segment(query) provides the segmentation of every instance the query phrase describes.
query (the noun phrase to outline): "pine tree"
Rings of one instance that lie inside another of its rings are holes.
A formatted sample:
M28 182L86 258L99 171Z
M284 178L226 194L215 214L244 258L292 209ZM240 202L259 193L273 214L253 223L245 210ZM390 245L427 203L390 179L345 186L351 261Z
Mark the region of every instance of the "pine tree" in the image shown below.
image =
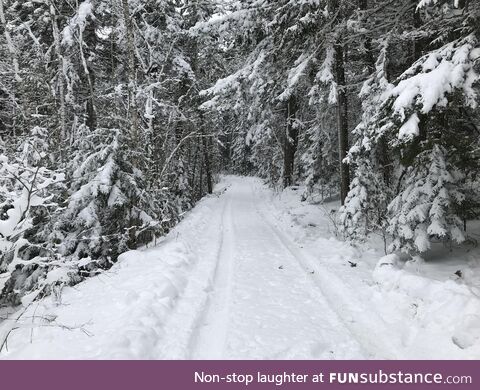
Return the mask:
M412 253L422 253L430 249L430 238L436 238L444 240L451 240L457 243L463 242L465 237L462 231L462 222L456 213L456 209L466 198L458 188L463 176L448 163L446 150L436 144L432 150L420 153L416 158L416 164L410 167L404 190L393 200L389 206L390 221L388 229L394 238L390 250L400 250Z
M48 292L51 285L73 283L112 265L121 253L148 243L174 226L185 212L208 191L212 191L217 158L215 126L203 118L198 106L201 102L198 91L215 77L215 68L203 73L204 61L208 61L208 50L201 56L189 28L195 23L209 17L214 8L207 3L145 0L140 2L89 0L73 3L50 0L31 2L11 2L3 0L0 49L8 55L0 63L10 76L1 92L0 123L2 135L2 169L8 169L0 197L2 213L2 270L9 272L1 300L15 304L29 291ZM24 204L29 183L40 183L43 187L39 193L47 200L30 205L25 217L18 211ZM15 206L16 197L23 200ZM27 129L35 128L31 135Z

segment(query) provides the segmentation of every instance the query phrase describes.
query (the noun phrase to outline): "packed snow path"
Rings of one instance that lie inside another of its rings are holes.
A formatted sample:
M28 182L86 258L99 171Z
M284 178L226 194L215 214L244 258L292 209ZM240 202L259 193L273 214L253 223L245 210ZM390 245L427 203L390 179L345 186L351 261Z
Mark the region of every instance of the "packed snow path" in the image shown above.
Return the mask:
M198 277L206 277L205 268L215 270L210 276L208 299L203 303L193 324L189 320L192 311L180 306L166 326L166 344L160 343L161 357L170 358L224 359L229 358L296 358L313 356L350 358L362 356L361 347L332 309L315 282L313 270L307 267L294 244L269 221L263 188L257 180L241 178L232 180L221 200L218 209L211 217L212 229L204 232L204 236L198 241L206 243L206 248L199 248L211 264L198 263ZM212 241L217 243L217 249L208 255ZM202 294L198 291L192 291L192 295ZM178 340L184 334L185 340Z
M227 176L217 185L215 193L202 199L168 235L151 247L123 254L112 268L73 287L65 287L62 292L28 304L0 323L0 338L8 341L1 350L0 358L47 359L345 359L351 358L412 359L461 359L480 358L480 288L476 274L477 252L464 252L464 262L447 259L442 262L395 264L396 255L383 256L383 250L365 245L355 246L336 240L328 206L299 201L301 190L290 189L277 195L258 179ZM461 281L454 273L461 266L465 276Z

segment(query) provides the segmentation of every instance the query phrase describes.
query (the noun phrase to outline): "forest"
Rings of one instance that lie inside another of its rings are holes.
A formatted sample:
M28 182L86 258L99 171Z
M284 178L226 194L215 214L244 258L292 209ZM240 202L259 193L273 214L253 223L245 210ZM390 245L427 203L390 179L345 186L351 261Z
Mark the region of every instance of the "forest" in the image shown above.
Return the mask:
M403 253L411 257L427 254L433 243L441 242L450 247L477 243L469 228L480 215L480 113L478 106L480 59L480 1L474 0L9 0L0 0L0 251L1 307L16 307L26 298L33 300L52 294L112 267L122 253L161 240L202 197L211 194L222 173L259 177L275 189L301 188L303 202L337 201L337 208L332 216L340 238L354 243L367 241L373 235L382 237L385 253Z

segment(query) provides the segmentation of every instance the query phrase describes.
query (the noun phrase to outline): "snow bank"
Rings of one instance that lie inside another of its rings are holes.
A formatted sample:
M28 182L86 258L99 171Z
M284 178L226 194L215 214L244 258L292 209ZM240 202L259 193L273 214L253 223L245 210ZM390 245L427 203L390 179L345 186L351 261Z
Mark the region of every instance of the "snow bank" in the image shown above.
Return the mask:
M373 273L373 278L392 305L396 305L408 300L414 309L413 317L409 321L413 331L411 343L423 348L420 358L435 358L439 345L448 350L451 358L457 357L480 357L480 300L471 287L454 279L444 280L436 280L412 273L408 266L403 269L399 267L400 259L395 255L389 255L380 259ZM459 352L458 348L466 351L465 355ZM450 356L445 354L446 359Z
M190 251L183 243L171 242L156 249L143 252L133 251L121 255L119 261L112 269L101 276L89 279L76 288L66 288L60 296L52 296L31 305L18 321L20 328L10 333L8 340L8 351L4 349L4 357L12 358L73 359L81 358L126 359L154 358L154 346L159 338L163 323L176 299L187 283L186 275L193 260ZM4 322L1 329L3 338L10 327L8 322ZM116 283L110 283L108 279L113 279ZM54 342L60 339L64 342Z
M3 346L1 357L8 359L154 359L159 357L159 343L165 342L165 325L177 308L178 298L187 292L189 284L196 282L190 278L194 270L200 266L200 258L194 243L199 232L208 232L209 217L218 199L213 196L203 199L187 216L157 247L123 253L112 268L99 276L91 278L74 287L68 287L13 314L0 324L0 336L2 341L7 337L7 344ZM16 322L11 319L20 317Z
M303 188L293 188L276 195L271 195L271 209L279 227L296 242L315 271L315 276L325 295L329 297L333 307L370 354L371 358L392 359L480 359L480 249L463 248L452 252L440 245L434 246L428 259L415 258L407 262L395 254L384 256L381 237L373 237L365 244L352 246L336 237L335 214L338 208L338 202L315 204L299 201ZM469 227L470 234L480 229L480 223Z

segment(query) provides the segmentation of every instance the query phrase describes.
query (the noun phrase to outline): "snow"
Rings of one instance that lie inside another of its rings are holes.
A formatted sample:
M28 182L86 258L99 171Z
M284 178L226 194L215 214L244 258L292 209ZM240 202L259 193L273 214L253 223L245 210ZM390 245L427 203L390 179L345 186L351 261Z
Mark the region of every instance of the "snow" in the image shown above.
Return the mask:
M203 103L200 108L205 110L210 109L216 105L218 100L218 95L228 91L238 89L240 86L240 82L244 79L253 80L256 76L266 57L265 53L261 51L253 62L240 69L234 73L224 78L217 80L213 87L200 91L200 96L208 96L213 95L213 98Z
M36 160L41 150L35 148L34 144L25 144L22 150L25 154L24 161L19 160L10 162L5 156L0 155L0 192L3 196L0 200L0 209L6 215L0 219L0 253L12 252L13 256L3 270L8 275L22 260L18 259L18 250L29 242L19 237L26 231L33 226L33 219L30 212L32 207L52 205L51 187L65 180L65 174L51 171L43 167L32 167L27 164L28 159ZM30 151L35 149L35 153Z
M76 13L70 20L68 26L63 30L63 34L62 43L67 46L72 46L74 41L74 34L77 27L82 34L86 26L87 20L89 17L93 18L93 6L90 0L86 0L80 4Z
M417 10L423 8L432 4L435 4L439 1L437 0L420 0L417 5Z
M3 33L5 37L7 47L9 52L11 56L13 65L15 78L17 82L22 82L22 78L20 75L20 71L18 59L17 54L17 49L10 33L11 26L10 26L5 17L3 1L0 1L0 23L3 28Z
M465 195L458 190L456 185L462 180L463 176L447 162L445 149L435 145L431 151L422 155L430 160L421 171L409 170L405 188L388 206L390 218L387 230L396 238L390 248L408 252L413 249L423 253L430 248L431 235L453 238L458 244L466 240L460 229L462 222L455 212L465 199Z
M214 194L205 198L156 246L123 254L112 269L73 288L65 287L62 292L30 304L8 339L8 352L4 349L1 356L7 359L198 359L356 359L368 358L409 359L480 359L480 296L478 251L463 250L452 254L440 246L434 246L431 257L407 262L395 254L384 256L377 241L355 247L335 237L336 228L331 219L334 204L311 204L300 201L301 188L292 188L278 194L267 188L259 179L225 176L217 186ZM4 321L0 326L1 333L4 337L12 322ZM461 268L462 278L453 274Z
M334 225L328 222L330 211L335 210L336 204L316 205L307 205L298 201L300 190L283 194L272 203L272 207L280 217L282 226L292 226L289 230L295 241L315 257L318 277L322 280L322 286L325 294L333 299L332 307L336 307L341 316L350 320L357 339L365 340L364 344L371 353L368 357L395 359L478 359L480 355L480 343L476 334L468 332L480 326L480 255L479 250L466 246L453 252L441 244L433 244L430 254L423 259L409 262L394 254L383 256L383 243L380 238L371 238L369 243L353 247L329 237L335 233ZM470 235L478 236L480 223L469 227ZM467 333L469 337L464 347L459 346L458 340ZM463 273L461 278L454 273L459 269ZM350 267L348 261L356 263L356 267Z
M316 76L317 79L324 83L329 83L333 81L334 80L333 71L332 71L334 64L335 58L335 53L333 47L329 47L326 51L326 54L325 59L322 65L321 69Z
M401 127L398 134L398 138L402 140L411 140L415 137L419 135L419 127L420 119L419 119L417 114L415 113L410 116L410 117Z
M195 79L195 75L190 65L184 58L180 56L176 56L173 60L173 64L175 65L178 70L178 73L187 75L193 79Z
M393 108L396 113L405 119L405 112L417 104L421 107L421 113L429 113L435 106L445 107L448 103L447 95L457 90L462 90L465 96L466 104L474 108L476 107L475 98L476 94L473 88L474 83L479 80L479 76L475 71L473 66L475 59L474 51L478 42L473 34L459 41L452 42L420 59L400 77L401 82L389 92L394 99ZM415 74L419 66L423 69L421 73Z
M330 89L328 99L328 104L336 104L337 100L337 85L333 73L333 69L335 58L335 53L334 48L330 46L326 51L325 58L320 70L316 75L316 79L325 84L330 86Z
M285 90L276 98L281 101L286 101L292 94L295 88L295 87L306 73L306 70L311 61L313 56L307 56L303 53L295 62L294 67L288 71L287 81L287 85Z

